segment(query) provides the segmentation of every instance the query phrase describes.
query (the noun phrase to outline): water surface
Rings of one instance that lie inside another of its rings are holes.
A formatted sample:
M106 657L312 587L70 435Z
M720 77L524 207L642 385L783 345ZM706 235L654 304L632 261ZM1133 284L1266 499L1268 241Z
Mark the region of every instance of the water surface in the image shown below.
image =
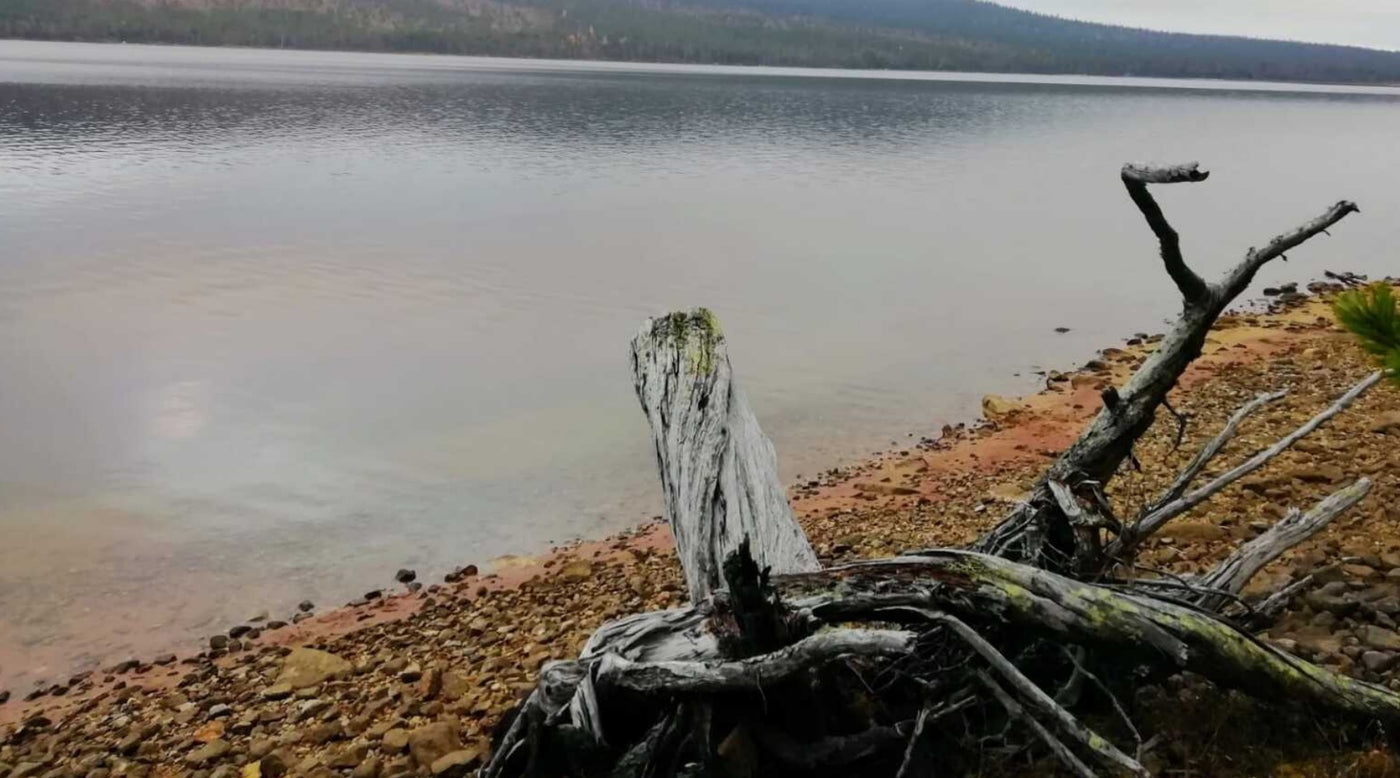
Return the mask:
M1137 330L1158 330L1176 306L1149 235L1116 180L1124 160L1202 161L1215 172L1209 183L1159 193L1198 270L1213 275L1255 244L1347 197L1364 212L1263 274L1259 285L1337 270L1394 273L1400 206L1400 91L1136 80L591 64L418 56L0 42L0 688L208 634L268 607L280 615L305 596L330 606L384 583L402 565L433 579L452 566L627 527L659 510L646 430L627 377L626 342L644 316L694 304L714 308L730 336L733 363L792 478L976 415L982 394L1032 391L1036 366L1064 367Z

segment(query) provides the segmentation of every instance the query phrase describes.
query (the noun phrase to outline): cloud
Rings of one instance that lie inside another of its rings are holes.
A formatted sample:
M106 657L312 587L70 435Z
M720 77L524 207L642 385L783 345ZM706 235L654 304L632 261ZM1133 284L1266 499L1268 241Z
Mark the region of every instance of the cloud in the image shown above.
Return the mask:
M1249 36L1344 44L1400 50L1400 4L1392 0L1184 0L997 0L1005 5L1079 19L1174 31Z

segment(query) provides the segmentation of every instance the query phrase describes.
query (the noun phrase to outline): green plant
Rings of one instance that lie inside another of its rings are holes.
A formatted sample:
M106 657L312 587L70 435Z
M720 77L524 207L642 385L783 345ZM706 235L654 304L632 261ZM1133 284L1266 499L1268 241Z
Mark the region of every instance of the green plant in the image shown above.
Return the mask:
M1375 356L1396 383L1400 385L1400 306L1397 302L1394 290L1388 282L1378 282L1367 287L1342 293L1333 303L1332 307L1340 323L1357 337L1364 349Z

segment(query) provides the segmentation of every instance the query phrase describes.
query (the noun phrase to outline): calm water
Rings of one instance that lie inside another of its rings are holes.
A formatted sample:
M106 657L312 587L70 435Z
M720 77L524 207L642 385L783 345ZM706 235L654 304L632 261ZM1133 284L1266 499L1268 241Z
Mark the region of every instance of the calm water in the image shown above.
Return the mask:
M1394 273L1400 211L1400 92L1169 82L596 65L457 58L0 42L0 688L210 633L267 607L280 614L305 596L330 606L385 583L400 565L433 579L452 566L633 525L658 509L646 432L627 379L626 342L644 315L702 303L715 309L732 339L732 356L790 476L817 471L975 414L982 393L1031 390L1035 365L1065 366L1136 330L1156 330L1175 307L1149 237L1115 177L1124 160L1202 161L1216 173L1209 183L1160 193L1200 271L1219 271L1248 247L1348 196L1364 213L1265 273L1260 285L1337 270Z

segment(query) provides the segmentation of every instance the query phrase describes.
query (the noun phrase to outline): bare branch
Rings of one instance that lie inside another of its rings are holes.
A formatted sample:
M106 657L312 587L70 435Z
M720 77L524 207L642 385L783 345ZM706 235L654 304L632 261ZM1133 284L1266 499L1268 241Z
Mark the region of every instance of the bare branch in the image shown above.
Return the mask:
M1124 551L1131 549L1156 532L1170 520L1202 503L1232 483L1253 472L1340 413L1385 376L1384 371L1376 371L1354 386L1335 403L1267 449L1194 491L1168 503L1150 513L1129 527L1107 547L1106 553L1114 557L1122 557Z
M1210 292L1207 283L1187 265L1181 253L1179 235L1171 226L1156 201L1148 190L1148 184L1159 184L1204 181L1210 173L1199 170L1198 162L1170 167L1158 167L1130 164L1123 167L1121 177L1130 197L1143 215L1160 244L1160 253L1168 273L1179 289L1188 305L1196 304L1206 299Z
M1351 486L1334 493L1318 503L1313 509L1304 514L1295 509L1260 536L1241 546L1224 561L1202 579L1201 583L1210 588L1236 596L1258 571L1287 551L1323 529L1336 517L1364 498L1371 490L1371 481L1363 478ZM1208 609L1215 610L1227 599L1216 595L1204 595L1199 604Z
M1012 718L1020 721L1033 731L1050 749L1060 761L1081 778L1097 778L1096 774L1070 749L1035 718L1027 714L1021 705L1013 698L989 675L984 671L978 671L977 677L988 689Z
M1358 213L1360 208L1352 201L1340 201L1323 214L1293 230L1276 237L1261 249L1251 248L1243 261L1229 272L1215 288L1227 301L1244 292L1262 266L1328 229L1351 213Z
M1125 164L1121 171L1122 179L1144 184L1163 184L1205 181L1211 173L1199 169L1199 161L1173 166L1162 166L1134 163Z
M672 694L699 694L754 689L763 684L777 683L799 671L850 654L865 656L896 656L906 654L913 650L915 635L909 632L884 630L839 630L817 634L775 652L732 662L686 662L682 661L634 662L614 654L604 654L597 671L598 682L641 692L656 691Z
M1143 766L1086 726L1027 677L999 651L976 631L959 619L945 613L928 613L929 619L948 626L989 664L1035 710L1055 721L1063 731L1106 763L1145 778L1150 778L1150 774Z
M1236 411L1229 419L1219 434L1205 445L1182 471L1174 482L1155 503L1143 510L1144 515L1181 496L1209 462L1222 451L1226 444L1235 436L1242 421L1249 415L1264 405L1278 400L1287 395L1287 389L1270 394L1260 395Z

